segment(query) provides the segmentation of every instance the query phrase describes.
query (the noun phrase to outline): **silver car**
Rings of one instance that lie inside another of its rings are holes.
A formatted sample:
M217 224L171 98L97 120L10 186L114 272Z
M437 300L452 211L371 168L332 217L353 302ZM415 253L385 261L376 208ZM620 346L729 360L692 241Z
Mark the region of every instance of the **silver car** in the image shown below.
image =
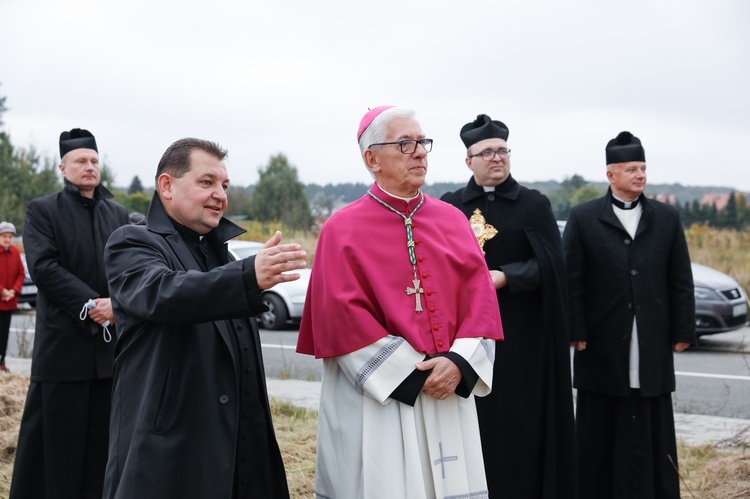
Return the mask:
M714 269L693 262L692 269L695 291L696 318L695 316L696 333L698 336L735 330L748 325L748 307L747 296L737 281L731 277Z
M301 318L310 277L311 270L307 268L293 271L301 276L295 281L280 283L262 293L263 302L268 306L268 311L260 315L258 319L263 329L274 330L282 329L290 323L298 323ZM263 247L263 243L239 240L229 240L228 249L236 259L243 259L256 254Z
M698 336L732 331L748 325L748 306L747 295L738 282L728 275L716 270L697 263L692 263L696 314L695 318L696 334ZM557 222L560 233L562 235L566 224L566 220L558 220Z

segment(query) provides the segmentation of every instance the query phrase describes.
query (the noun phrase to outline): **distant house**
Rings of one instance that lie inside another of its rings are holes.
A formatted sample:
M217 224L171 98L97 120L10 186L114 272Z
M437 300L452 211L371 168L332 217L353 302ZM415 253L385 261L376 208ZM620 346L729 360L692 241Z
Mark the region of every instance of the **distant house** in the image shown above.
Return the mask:
M702 206L703 205L711 206L715 205L718 211L722 211L727 205L730 197L730 193L709 193L704 195L701 201ZM746 201L750 202L750 194L746 193L735 193L735 196L740 196L744 197Z
M715 205L718 211L722 210L727 206L730 194L728 193L708 193L703 196L701 203L702 205L713 206Z
M667 203L674 205L677 203L677 195L675 194L659 193L652 197L657 200L662 202Z

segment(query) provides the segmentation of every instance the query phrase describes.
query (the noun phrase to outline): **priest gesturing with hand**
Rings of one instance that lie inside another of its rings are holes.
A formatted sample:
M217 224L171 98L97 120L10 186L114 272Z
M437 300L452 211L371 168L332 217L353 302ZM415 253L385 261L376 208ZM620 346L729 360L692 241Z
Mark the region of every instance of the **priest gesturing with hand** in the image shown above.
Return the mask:
M367 112L361 121L357 136L365 165L375 181L366 195L333 215L324 225L319 238L296 350L324 359L316 467L316 497L343 498L429 498L451 496L488 497L474 397L487 395L491 391L495 341L503 338L496 294L479 245L465 216L453 206L421 193L428 166L427 155L432 147L411 110L383 105Z

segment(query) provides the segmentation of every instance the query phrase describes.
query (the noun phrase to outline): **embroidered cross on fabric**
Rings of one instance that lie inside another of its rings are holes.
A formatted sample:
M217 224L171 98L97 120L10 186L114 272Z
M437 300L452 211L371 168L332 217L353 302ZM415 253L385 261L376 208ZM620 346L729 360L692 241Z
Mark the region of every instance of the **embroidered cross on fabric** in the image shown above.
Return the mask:
M444 456L443 453L442 442L440 442L439 445L440 454L440 458L434 461L433 464L435 466L439 464L441 465L441 478L445 480L445 462L454 461L458 461L458 455L450 456Z

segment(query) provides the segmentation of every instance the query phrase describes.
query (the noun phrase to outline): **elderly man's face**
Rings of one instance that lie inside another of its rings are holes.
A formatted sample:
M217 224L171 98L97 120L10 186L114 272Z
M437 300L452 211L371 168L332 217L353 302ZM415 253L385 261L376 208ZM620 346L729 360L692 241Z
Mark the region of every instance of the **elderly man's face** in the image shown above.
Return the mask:
M64 178L78 187L81 194L87 197L92 197L95 189L100 184L100 175L99 158L96 150L84 148L80 148L69 151L62 159L59 167Z
M644 191L647 182L646 177L646 162L635 161L633 162L620 163L608 165L607 170L607 177L610 183L612 192L619 198L625 201L633 201Z
M368 151L370 155L368 162L368 166L374 174L379 186L390 193L402 197L414 197L424 183L428 164L427 159L427 153L422 145L418 145L414 153L405 155L398 144L378 146ZM397 142L405 140L418 140L426 138L417 120L413 118L394 118L388 124L386 137L384 142Z
M201 235L205 235L218 225L228 205L226 190L229 185L227 170L223 161L198 148L191 151L190 161L191 169L182 176L178 178L166 173L160 175L158 183L160 194L166 211L171 218Z

